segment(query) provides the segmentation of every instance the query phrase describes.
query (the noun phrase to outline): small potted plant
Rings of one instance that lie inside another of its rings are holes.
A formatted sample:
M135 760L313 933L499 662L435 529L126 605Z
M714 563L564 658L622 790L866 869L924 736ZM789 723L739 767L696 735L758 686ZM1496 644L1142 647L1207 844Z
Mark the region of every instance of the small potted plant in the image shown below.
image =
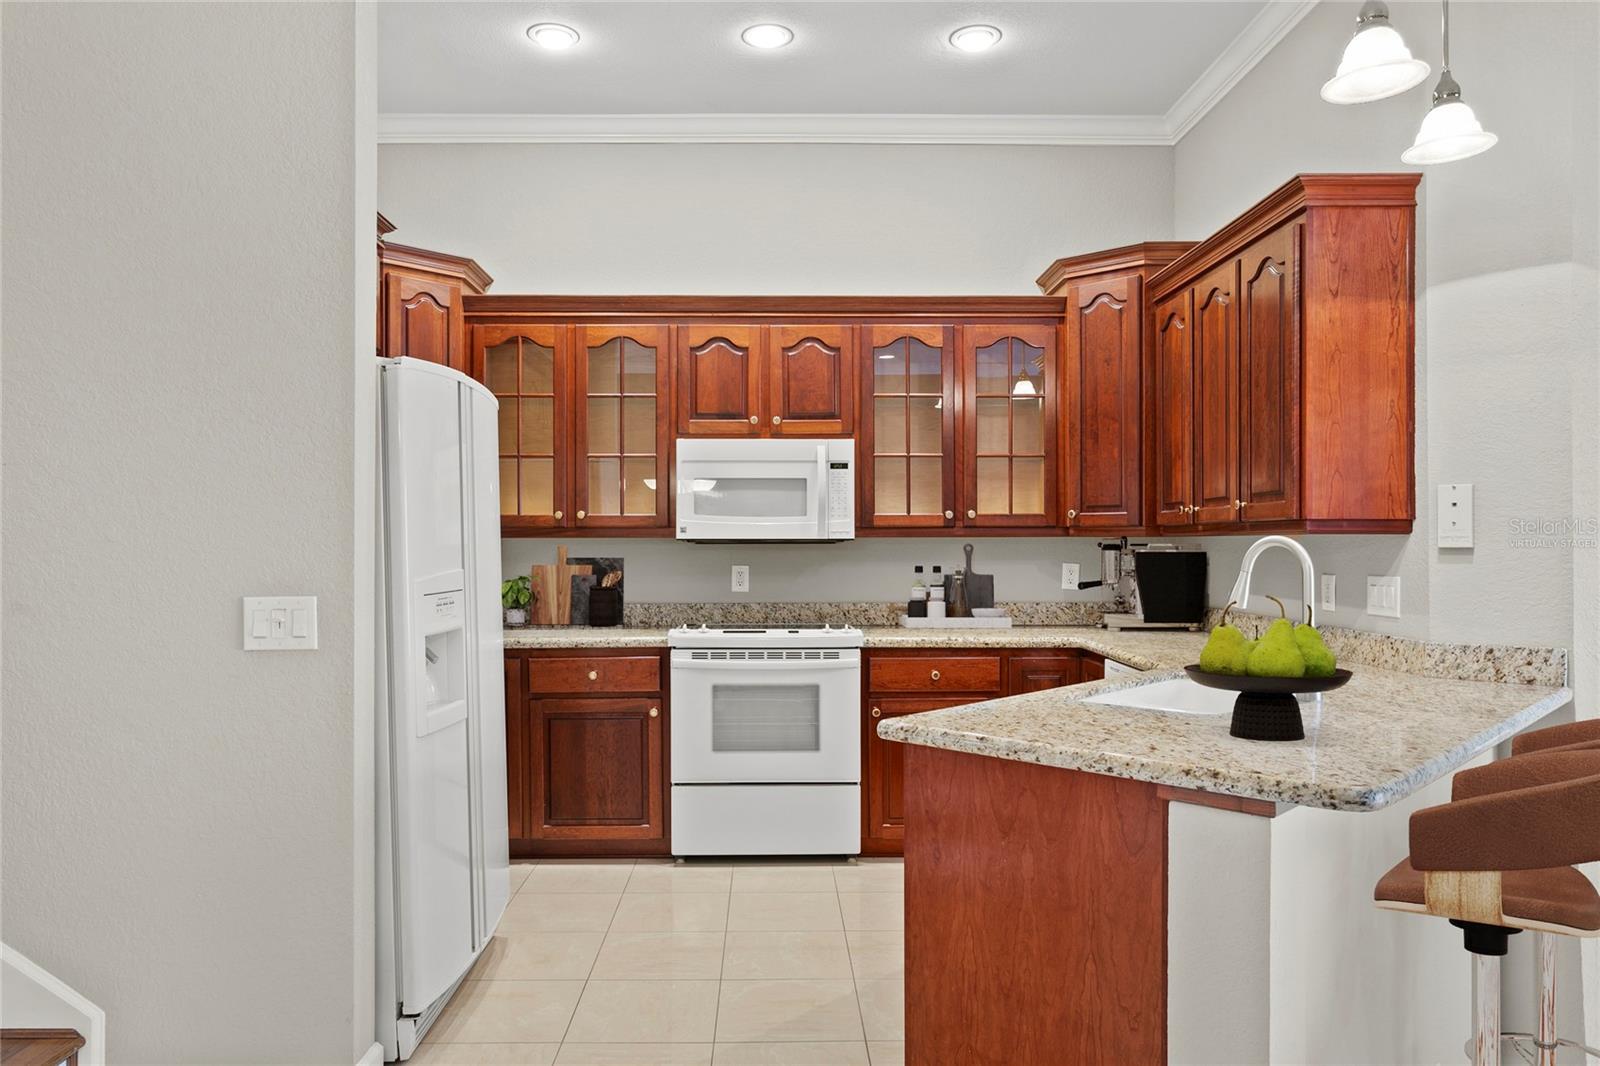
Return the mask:
M509 627L522 627L528 624L530 604L532 600L531 579L527 574L502 581L502 601L505 625Z

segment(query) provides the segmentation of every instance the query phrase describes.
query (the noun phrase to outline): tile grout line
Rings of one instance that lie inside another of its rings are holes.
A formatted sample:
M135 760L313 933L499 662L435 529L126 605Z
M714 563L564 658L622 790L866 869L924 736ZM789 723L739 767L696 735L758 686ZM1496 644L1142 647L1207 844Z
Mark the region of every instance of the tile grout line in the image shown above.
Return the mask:
M624 881L615 903L605 931L602 934L602 940L583 983L578 999L575 1003L562 1036L557 1045L556 1060L560 1059L577 1012L581 1005L594 969L597 965L599 954L603 950L626 890L627 884L631 879L637 863L629 864L629 875Z

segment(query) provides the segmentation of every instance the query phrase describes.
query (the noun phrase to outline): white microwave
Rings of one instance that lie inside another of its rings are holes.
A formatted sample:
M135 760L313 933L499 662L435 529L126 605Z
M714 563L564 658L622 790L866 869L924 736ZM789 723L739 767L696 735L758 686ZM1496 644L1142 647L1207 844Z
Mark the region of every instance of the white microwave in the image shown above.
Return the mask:
M821 439L678 439L676 447L677 539L693 541L837 541L855 538L854 440L849 438Z

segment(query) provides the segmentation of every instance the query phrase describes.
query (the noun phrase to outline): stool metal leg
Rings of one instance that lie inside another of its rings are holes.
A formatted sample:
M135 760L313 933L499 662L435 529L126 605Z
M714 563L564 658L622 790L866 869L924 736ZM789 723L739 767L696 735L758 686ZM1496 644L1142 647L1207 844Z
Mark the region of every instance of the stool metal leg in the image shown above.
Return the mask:
M1475 1023L1473 1046L1473 1066L1500 1066L1500 1015L1501 1007L1500 984L1500 957L1474 953L1476 996Z
M1538 1066L1556 1066L1556 1055L1558 1044L1556 1021L1556 938L1549 933L1537 932L1534 936L1538 962L1539 1004L1536 1045Z

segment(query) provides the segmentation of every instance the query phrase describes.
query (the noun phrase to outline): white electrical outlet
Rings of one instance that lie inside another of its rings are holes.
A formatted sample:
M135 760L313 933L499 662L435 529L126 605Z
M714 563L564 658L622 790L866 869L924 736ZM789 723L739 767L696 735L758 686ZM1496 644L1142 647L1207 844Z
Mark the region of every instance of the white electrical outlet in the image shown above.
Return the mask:
M750 567L746 565L733 565L732 570L731 591L738 593L748 593L750 589Z
M1439 484L1437 514L1436 543L1439 548L1473 548L1473 507L1472 484Z
M1065 590L1077 590L1080 578L1079 569L1079 564L1073 563L1062 563L1061 587Z
M1336 610L1336 576L1332 574L1321 574L1320 579L1321 598L1320 609L1326 611Z
M1366 612L1370 615L1395 618L1401 618L1401 579L1397 576L1369 576L1367 580L1367 603Z

